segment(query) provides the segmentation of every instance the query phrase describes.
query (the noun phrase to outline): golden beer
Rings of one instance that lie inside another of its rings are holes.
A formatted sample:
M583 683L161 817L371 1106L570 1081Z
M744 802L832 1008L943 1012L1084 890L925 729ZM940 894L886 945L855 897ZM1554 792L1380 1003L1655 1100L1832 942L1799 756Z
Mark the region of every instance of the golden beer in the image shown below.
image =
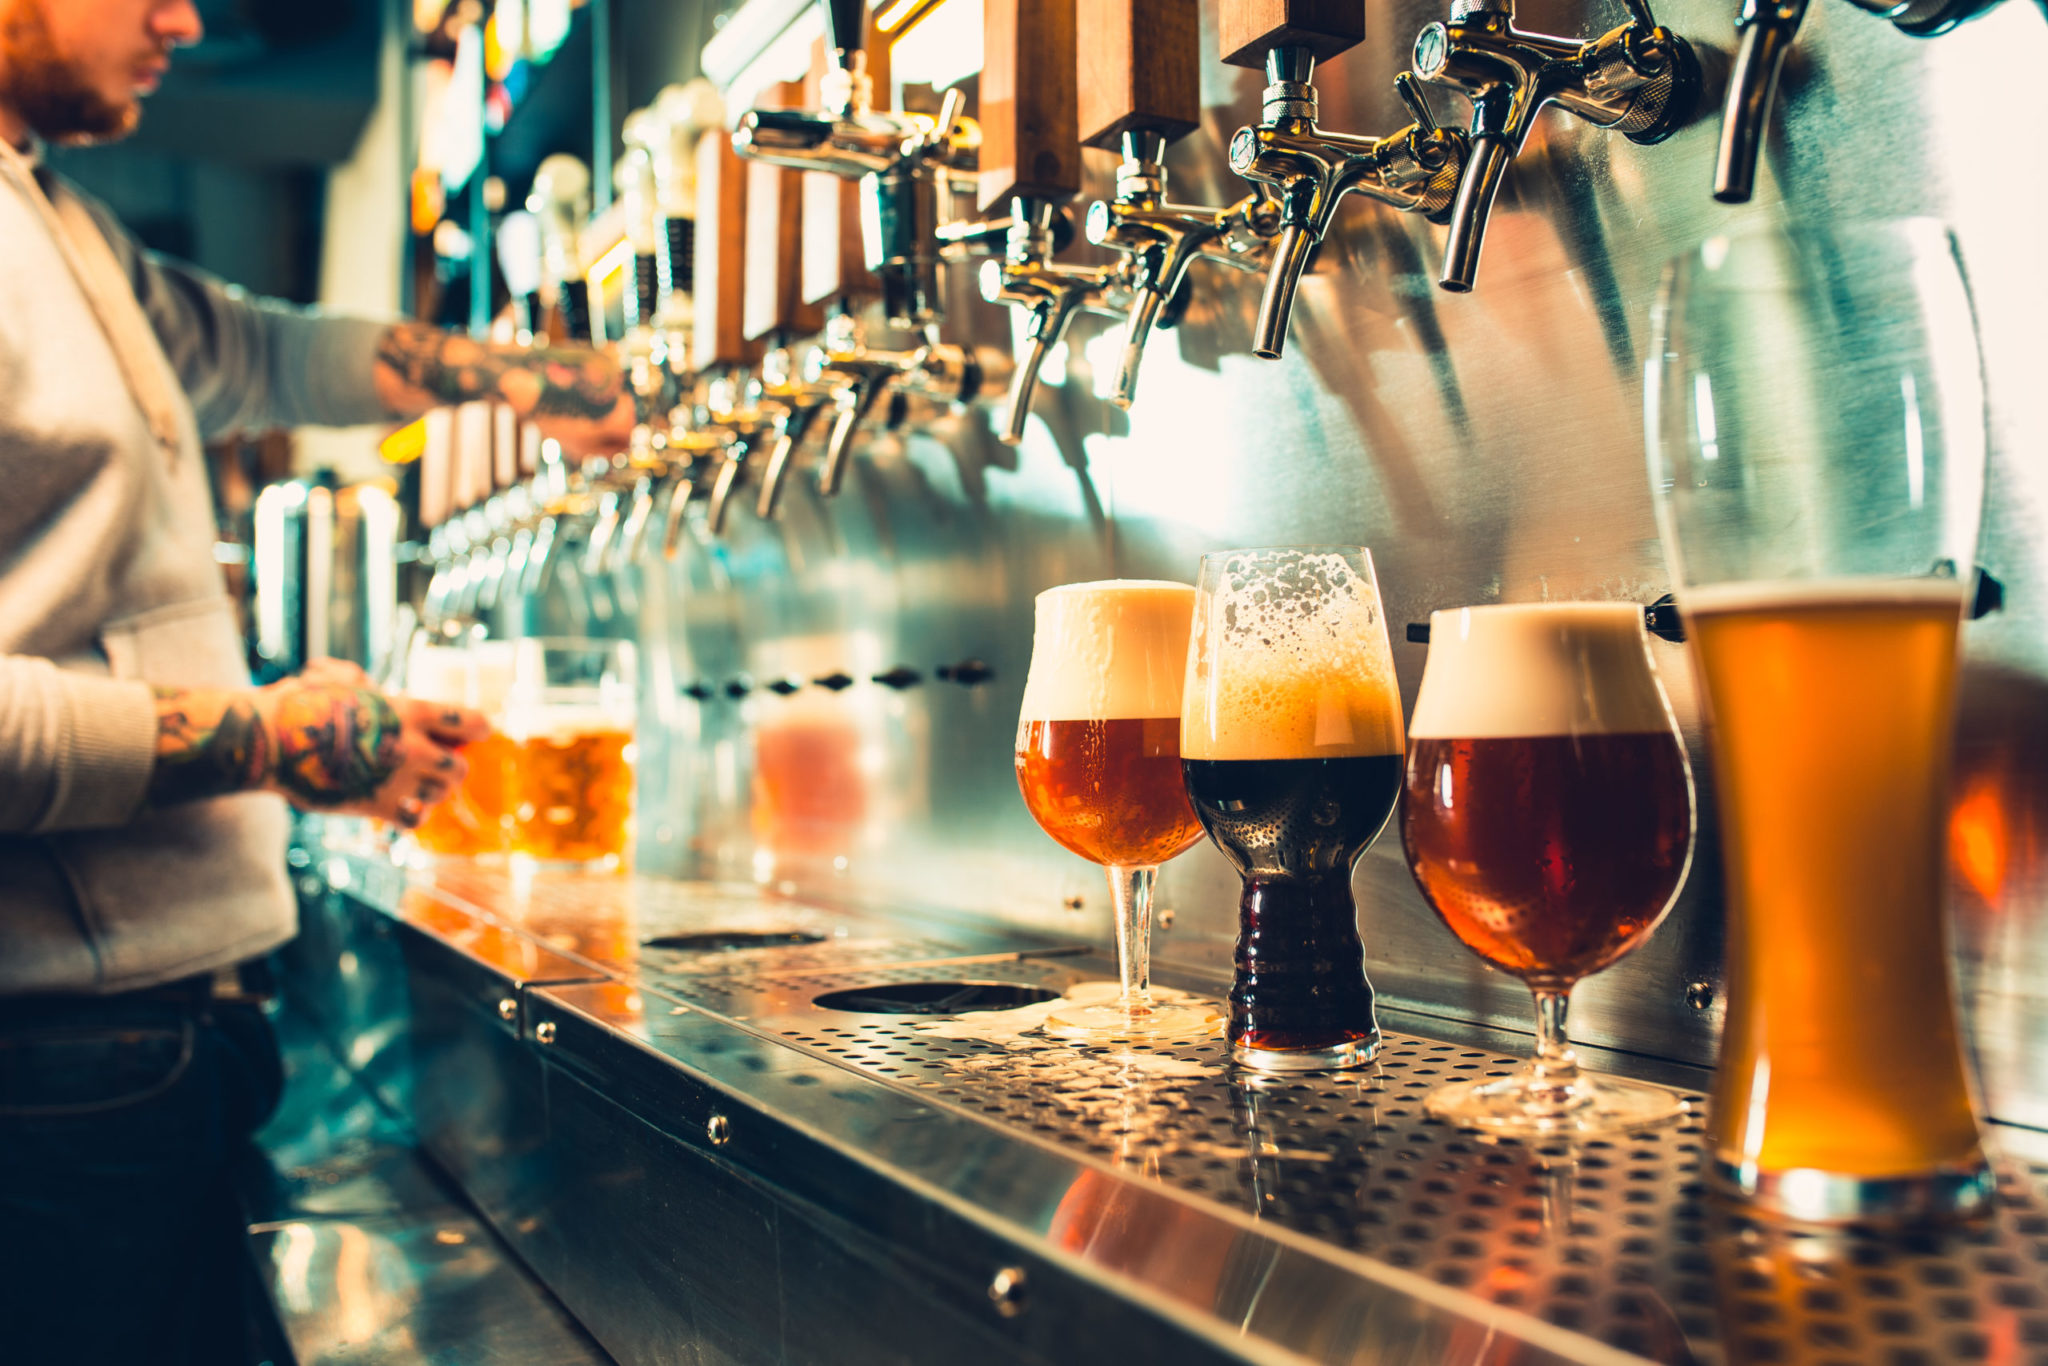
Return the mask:
M1945 826L1963 587L1950 580L1838 580L1698 588L1686 595L1687 624L1709 704L1730 901L1729 1011L1709 1130L1721 1165L1744 1189L1761 1190L1777 1175L1800 1170L1863 1181L1951 1176L1966 1182L1982 1179L1982 1154L1953 998L1943 903Z
M566 716L529 731L518 741L513 782L512 852L547 862L616 863L627 849L633 801L634 778L630 754L632 731L611 718Z
M505 852L511 811L511 784L517 749L515 743L496 731L462 749L469 768L463 782L448 799L428 809L424 820L411 834L421 850L434 855L471 857Z

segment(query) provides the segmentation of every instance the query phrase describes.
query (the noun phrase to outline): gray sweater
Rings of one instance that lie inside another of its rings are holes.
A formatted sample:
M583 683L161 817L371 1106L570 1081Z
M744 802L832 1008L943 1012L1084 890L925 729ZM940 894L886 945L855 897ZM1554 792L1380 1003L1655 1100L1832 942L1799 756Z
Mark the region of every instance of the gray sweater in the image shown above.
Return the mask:
M216 969L272 948L294 933L294 911L282 859L286 814L279 798L252 793L144 811L157 734L151 684L202 688L247 684L242 643L212 552L217 531L200 443L232 430L385 420L370 378L382 322L326 317L261 300L142 250L107 213L10 148L0 147L0 995L126 991Z

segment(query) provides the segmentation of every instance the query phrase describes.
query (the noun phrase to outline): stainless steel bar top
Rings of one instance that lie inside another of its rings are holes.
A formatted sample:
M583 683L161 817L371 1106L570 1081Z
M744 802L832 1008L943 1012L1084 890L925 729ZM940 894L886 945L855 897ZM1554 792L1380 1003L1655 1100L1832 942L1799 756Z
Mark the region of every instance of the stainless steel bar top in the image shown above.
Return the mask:
M1536 1146L1465 1133L1426 1116L1420 1098L1442 1081L1508 1071L1515 1040L1421 1017L1395 1017L1378 1061L1357 1071L1268 1078L1232 1069L1220 1038L1114 1049L1078 1047L1036 1031L1048 1001L1111 970L1087 951L865 907L830 907L746 888L617 878L531 880L445 865L403 883L371 859L323 852L322 881L418 932L413 995L441 955L546 952L587 968L593 980L546 985L516 973L518 1058L537 1057L546 1122L522 1151L530 1191L479 1201L554 1290L620 1360L673 1359L647 1344L645 1262L692 1286L691 1324L724 1324L731 1360L900 1360L805 1338L806 1315L826 1323L860 1277L893 1265L1019 1361L1127 1360L1170 1349L1177 1360L1375 1362L2048 1362L2048 1148L2032 1130L2004 1130L1998 1207L1977 1224L1895 1233L1785 1229L1751 1220L1704 1189L1699 1108L1681 1124L1610 1140ZM861 1252L791 1278L793 1210ZM1684 1081L1670 1068L1587 1049L1592 1065ZM777 1308L746 1329L754 1298L719 1284L773 1285ZM764 1220L711 1218L724 1201L759 1198ZM734 1228L783 1228L756 1248ZM716 1223L719 1248L686 1253Z

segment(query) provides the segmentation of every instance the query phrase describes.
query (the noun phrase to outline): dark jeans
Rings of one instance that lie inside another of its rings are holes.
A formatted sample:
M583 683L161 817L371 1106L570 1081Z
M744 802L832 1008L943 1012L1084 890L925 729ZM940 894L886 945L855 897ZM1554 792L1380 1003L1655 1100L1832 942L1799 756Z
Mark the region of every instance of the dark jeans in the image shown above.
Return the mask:
M139 994L98 1000L0 1001L0 1360L12 1365L234 1366L248 1359L251 1284L245 1235L228 1182L229 1164L275 1103L280 1064L268 1024L256 1007Z

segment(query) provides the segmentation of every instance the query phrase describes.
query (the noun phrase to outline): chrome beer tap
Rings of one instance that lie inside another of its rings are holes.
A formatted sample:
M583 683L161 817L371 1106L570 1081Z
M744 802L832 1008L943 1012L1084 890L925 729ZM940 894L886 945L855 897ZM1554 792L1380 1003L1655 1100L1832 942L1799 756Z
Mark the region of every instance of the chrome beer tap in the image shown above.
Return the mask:
M1114 199L1091 204L1085 223L1089 242L1124 253L1130 257L1129 282L1134 297L1127 317L1125 343L1112 397L1120 407L1131 407L1146 343L1164 308L1180 288L1190 266L1198 259L1253 272L1267 270L1280 222L1278 203L1261 189L1221 208L1175 204L1166 199L1165 135L1146 131L1124 133Z
M827 373L812 377L786 345L774 348L762 360L759 400L776 411L774 438L762 472L756 504L756 514L764 520L776 519L794 453L800 447L821 415L837 405L841 389L837 376Z
M971 187L978 142L977 130L962 119L964 93L948 89L938 116L874 109L869 57L865 49L867 7L863 0L826 0L825 10L832 67L822 82L822 110L754 110L740 116L731 145L741 156L793 169L825 172L861 182L862 236L867 268L879 279L885 315L895 327L921 327L942 319L937 228L950 218L948 200Z
M1008 356L991 348L970 349L938 341L936 328L926 328L922 344L907 350L875 350L867 347L861 325L852 315L841 313L829 319L821 340L805 357L804 372L808 381L829 388L833 396L833 419L818 476L819 493L829 497L839 493L856 433L883 398L900 389L950 406L970 403L1007 386L1012 366Z
M1004 257L983 262L979 279L981 295L987 302L1008 304L1024 311L1024 351L1015 368L1010 385L1008 417L998 435L1005 444L1021 443L1041 368L1048 354L1062 341L1071 322L1085 311L1121 317L1131 307L1136 291L1135 269L1128 257L1110 266L1071 266L1053 260L1053 220L1060 206L1050 199L1022 195L1013 200Z
M727 525L730 509L750 457L774 437L780 415L773 404L762 404L756 387L741 376L728 375L711 382L707 407L712 423L729 436L706 503L706 527L713 536L722 535Z
M1449 210L1470 150L1464 133L1438 127L1411 75L1396 77L1395 88L1413 122L1383 138L1326 132L1317 125L1317 96L1312 80L1315 58L1303 47L1278 46L1268 52L1262 123L1237 130L1230 144L1231 167L1245 178L1269 186L1275 195L1280 226L1254 331L1254 354L1271 359L1282 355L1296 290L1310 253L1324 237L1344 196L1356 192L1439 223Z
M1458 185L1439 285L1460 294L1472 289L1488 218L1506 168L1522 148L1539 110L1553 102L1598 126L1622 132L1630 141L1647 145L1662 141L1693 116L1701 87L1700 64L1689 43L1656 23L1645 0L1625 0L1632 19L1596 39L1582 41L1528 32L1515 27L1513 0L1453 0L1450 22L1426 25L1415 41L1412 64L1423 79L1464 92L1472 104L1471 163Z

